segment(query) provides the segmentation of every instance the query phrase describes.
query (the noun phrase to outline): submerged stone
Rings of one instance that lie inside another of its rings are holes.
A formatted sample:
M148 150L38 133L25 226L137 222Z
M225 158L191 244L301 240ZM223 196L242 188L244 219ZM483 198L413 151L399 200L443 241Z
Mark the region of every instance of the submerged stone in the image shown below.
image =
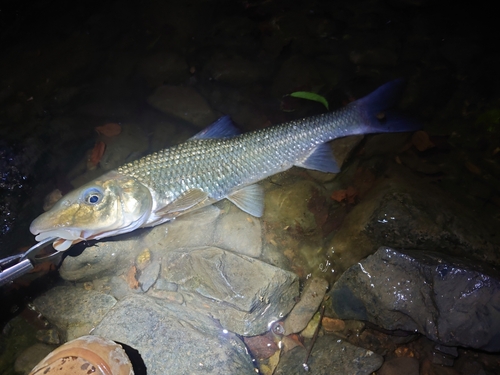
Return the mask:
M334 310L341 319L350 319L370 321L388 330L401 330L418 332L437 342L447 346L459 346L470 347L493 352L500 350L500 280L497 273L486 265L458 259L434 252L422 251L400 251L382 246L376 253L348 269L334 285L330 293Z
M250 374L254 372L251 358L248 354L242 341L232 333L223 331L214 319L193 314L184 306L177 306L175 310L156 304L152 298L134 296L130 296L119 302L97 327L93 333L130 346L138 351L146 366L148 375L177 375L198 373L211 374ZM204 325L205 332L196 328L200 325ZM214 334L206 334L208 329Z
M292 308L295 303L294 299L298 296L298 279L296 275L255 259L242 255L234 254L215 247L203 247L196 249L186 249L174 251L163 257L162 276L167 281L178 284L178 290L189 300L188 305L193 309L218 319L223 327L238 334L251 336L261 334L269 330L269 324L284 317Z
M66 339L71 340L83 335L89 334L93 329L116 303L116 299L110 295L94 291L89 291L82 288L67 286L60 286L52 289L43 295L35 299L34 304L36 308L46 319L57 327L65 334Z
M333 335L325 335L317 338L307 364L311 374L319 375L342 374L368 375L379 369L383 362L383 357L369 350L355 346ZM301 346L298 346L293 349L283 354L274 375L297 375L305 373L303 364L307 355L307 349Z

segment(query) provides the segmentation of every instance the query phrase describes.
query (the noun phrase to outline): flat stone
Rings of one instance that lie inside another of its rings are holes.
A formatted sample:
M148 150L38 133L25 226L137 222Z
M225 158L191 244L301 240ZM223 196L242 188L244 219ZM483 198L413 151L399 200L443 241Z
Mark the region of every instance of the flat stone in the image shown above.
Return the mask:
M308 280L305 285L300 297L300 301L295 305L290 313L284 321L284 334L288 335L292 333L296 333L302 331L308 324L318 309L328 288L328 282L324 279L314 277Z
M383 362L383 357L369 350L355 346L333 335L326 335L318 337L313 347L308 363L310 373L317 375L343 374L364 375L368 375L379 369ZM281 355L279 364L274 373L276 375L301 375L305 373L303 364L307 354L307 349L301 346L298 346L293 349Z
M14 365L14 368L17 373L25 374L29 374L32 369L56 347L52 346L46 344L36 343L23 351L17 358Z
M89 291L82 288L67 286L60 286L52 289L43 295L35 299L33 303L36 308L46 319L57 327L64 335L68 341L90 333L93 329L116 303L116 299L109 295L94 291Z
M416 358L404 357L397 358L393 358L389 360L384 362L382 366L378 371L378 375L398 375L402 374L409 375L419 375L419 362Z
M260 220L242 211L236 207L231 207L228 214L222 215L216 226L213 244L218 247L229 250L234 252L252 257L260 257L262 250L262 233Z
M160 270L161 265L158 261L154 261L151 263L142 271L138 281L141 287L142 291L147 292L151 286L155 283L158 277Z
M181 86L165 85L157 88L148 98L148 103L153 107L165 113L189 122L199 127L203 128L211 124L218 117L210 107L207 102L194 88L186 86Z
M139 352L146 366L148 375L178 375L198 373L211 374L250 374L254 372L251 358L247 353L245 345L236 335L222 330L215 320L193 314L184 306L170 305L159 306L152 298L137 296L129 296L118 303L94 330L93 334L119 342L130 346ZM205 326L205 331L194 328L201 325ZM212 335L205 332L211 331Z
M238 334L251 336L262 334L268 330L269 324L284 317L292 308L295 303L294 299L298 294L298 279L296 275L255 259L242 255L234 254L215 247L202 247L195 249L181 249L166 254L163 259L162 270L162 276L165 280L178 284L178 291L184 294L190 307L218 319L223 327Z

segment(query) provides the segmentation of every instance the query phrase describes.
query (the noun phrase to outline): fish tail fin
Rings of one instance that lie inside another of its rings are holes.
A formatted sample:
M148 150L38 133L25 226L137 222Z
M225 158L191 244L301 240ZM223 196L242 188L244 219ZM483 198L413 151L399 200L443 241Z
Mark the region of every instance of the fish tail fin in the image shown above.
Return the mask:
M368 95L350 104L356 107L362 117L362 123L358 125L360 134L374 133L397 132L409 132L419 130L422 125L415 120L408 118L401 114L396 110L392 109L397 103L405 84L404 79L397 79L383 85Z

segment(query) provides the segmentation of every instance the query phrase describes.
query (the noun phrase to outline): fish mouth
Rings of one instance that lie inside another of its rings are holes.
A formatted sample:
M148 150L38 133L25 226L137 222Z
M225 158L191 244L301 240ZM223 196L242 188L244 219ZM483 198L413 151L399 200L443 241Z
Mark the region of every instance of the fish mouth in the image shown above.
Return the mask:
M66 250L74 244L86 239L84 236L82 231L74 229L61 228L39 233L35 238L38 242L48 238L55 237L56 239L53 243L54 249L58 251L62 251Z
M97 232L86 230L67 228L59 228L41 232L34 239L39 242L49 238L56 238L52 245L56 251L64 251L68 249L73 245L82 241L97 239L122 233L123 231L119 230L103 231Z

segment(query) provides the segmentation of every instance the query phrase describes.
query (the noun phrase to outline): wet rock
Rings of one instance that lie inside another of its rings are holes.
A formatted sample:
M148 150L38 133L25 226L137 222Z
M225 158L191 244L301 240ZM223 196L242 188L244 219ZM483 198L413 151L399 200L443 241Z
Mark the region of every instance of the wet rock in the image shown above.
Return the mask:
M294 91L310 91L314 87L322 87L326 85L333 87L338 83L339 72L333 67L327 64L323 64L313 60L297 56L292 56L283 63L274 79L272 90L273 94L279 97L290 93Z
M60 286L52 289L43 295L35 299L34 304L36 308L46 319L57 327L60 331L65 333L65 339L71 340L83 335L89 334L93 329L116 303L116 299L109 295L93 291L88 291L82 288L66 286Z
M211 58L204 67L204 73L214 80L232 85L239 86L247 84L256 83L266 78L269 74L268 69L261 65L243 58L242 56L237 55L229 56L225 54L219 53L212 56Z
M347 342L332 335L325 335L318 338L315 343L310 357L308 363L311 373L319 375L342 374L369 375L378 369L382 365L383 357L369 350L352 345ZM298 346L281 356L279 364L274 374L279 375L298 375L304 373L304 369L303 364L307 354L304 347Z
M308 280L300 296L300 300L294 307L284 322L284 334L287 335L302 331L307 325L318 309L328 288L328 282L323 279L314 277Z
M195 249L176 250L165 255L162 264L162 277L170 282L178 283L178 291L192 301L187 304L205 314L209 313L213 318L218 319L223 327L238 334L251 336L261 334L267 331L270 323L283 317L291 310L294 304L294 299L298 294L298 279L296 275L243 255L234 254L215 247L204 247Z
M121 133L113 137L100 137L106 143L106 149L99 163L99 164L103 171L108 171L116 168L122 165L122 164L136 160L144 154L148 148L149 144L148 138L143 129L139 125L130 123L121 124L122 129Z
M195 316L187 310L185 306L177 306L177 310L156 304L151 298L132 296L120 301L107 315L95 329L94 334L128 345L139 351L148 371L148 375L190 374L200 372L207 374L227 374L231 373L244 374L254 373L252 362L242 341L235 335L231 333L224 333L214 320L204 316ZM196 327L201 325L205 327L203 332ZM205 332L211 331L212 335Z
M156 261L155 261L151 263L142 271L138 281L141 287L142 291L147 292L151 286L155 283L158 277L160 270L160 263Z
M197 84L197 88L200 92L208 101L211 107L221 113L229 115L239 129L244 129L253 130L261 128L269 121L264 111L251 98L251 96L240 88L231 87L227 85L210 82L210 84L204 83Z
M39 330L36 332L36 336L37 340L43 343L54 345L57 345L61 343L61 340L60 335L58 331L54 329L45 329L43 330Z
M380 246L411 249L431 249L457 256L464 256L497 264L498 262L496 254L498 245L491 220L483 220L479 213L475 214L471 212L450 194L442 191L433 184L418 180L406 169L394 163L387 168L379 166L376 157L371 163L360 164L360 168L380 174L383 169L384 179L377 179L371 189L353 209L345 217L337 233L325 244L325 248L333 250L331 260L339 276L346 269L372 253Z
M309 233L316 230L317 226L314 213L309 210L308 206L308 202L313 194L313 191L322 191L321 186L310 180L300 180L292 184L266 192L265 199L265 205L268 209L265 210L264 215L266 221L280 223L280 227L285 227L290 226L294 228L299 227L302 232ZM270 206L274 209L269 209Z
M37 343L23 351L17 358L14 365L15 372L25 375L29 374L32 369L56 347L40 343Z
M160 52L143 58L139 63L137 70L139 75L145 79L149 87L155 88L165 84L181 84L189 78L189 68L184 58L174 53Z
M222 215L216 226L215 230L213 243L218 247L236 252L236 253L246 255L252 257L259 257L262 251L262 241L261 224L259 220L234 206L230 206L230 214Z
M32 179L33 167L33 161L29 160L23 147L10 145L5 140L0 140L0 246L0 254L12 249L8 249L15 240L14 236L17 223L21 214L23 206L23 202L27 199L31 191L30 180Z
M212 110L204 98L192 87L166 85L160 87L152 94L148 98L148 103L153 107L165 113L189 122L203 129L218 118L217 114Z
M381 48L379 49L370 49L362 51L352 51L350 54L350 59L354 64L359 65L381 66L386 67L393 67L397 65L398 61L398 57L393 51L386 49Z
M131 265L136 256L140 253L143 248L138 240L132 238L119 241L106 241L100 242L93 246L87 248L79 255L75 257L68 256L64 260L59 270L61 277L66 280L73 281L91 281L97 278L108 276L113 276L121 273Z
M416 358L404 357L397 358L393 358L389 360L384 362L382 366L377 372L378 375L398 375L402 374L409 375L419 375L419 362Z
M418 331L432 340L447 346L464 346L490 351L500 351L500 281L496 273L486 265L458 259L433 252L419 251L400 251L382 246L377 252L346 271L334 285L330 294L332 298L332 306L341 319L367 320L389 330Z

